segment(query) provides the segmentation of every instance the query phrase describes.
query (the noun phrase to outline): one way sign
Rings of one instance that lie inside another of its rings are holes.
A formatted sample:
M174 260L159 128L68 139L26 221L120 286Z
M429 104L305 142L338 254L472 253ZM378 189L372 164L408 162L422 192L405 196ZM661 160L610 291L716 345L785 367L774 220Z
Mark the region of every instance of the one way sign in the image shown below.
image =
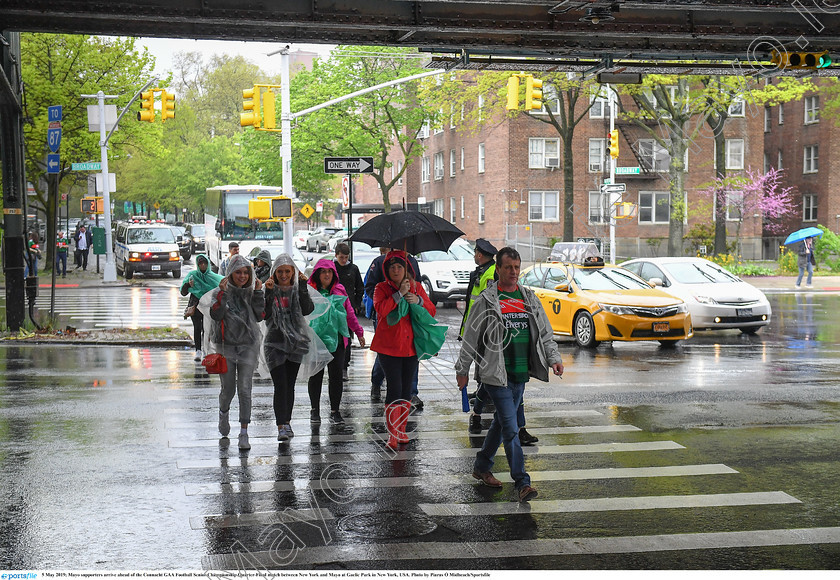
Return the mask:
M324 173L373 173L373 157L324 157Z

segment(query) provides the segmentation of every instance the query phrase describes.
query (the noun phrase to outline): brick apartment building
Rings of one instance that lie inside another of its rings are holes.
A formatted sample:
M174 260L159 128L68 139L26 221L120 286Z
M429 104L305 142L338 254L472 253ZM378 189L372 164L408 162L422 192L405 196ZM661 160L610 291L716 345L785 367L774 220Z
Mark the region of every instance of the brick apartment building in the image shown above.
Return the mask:
M810 226L822 225L836 232L840 231L840 174L840 164L834 154L840 134L840 130L832 119L821 119L821 101L824 97L818 91L807 93L802 99L764 108L764 170L774 167L784 170L783 184L796 188L797 215L788 221L788 231ZM767 258L777 258L780 244L785 237L765 236L764 253ZM818 79L813 79L818 86L825 82Z
M562 143L553 127L534 118L537 112L508 119L501 113L477 132L466 133L451 125L422 131L423 158L413 160L400 183L390 191L391 204L417 202L461 228L469 239L486 238L498 246L514 244L525 257L545 258L551 239L563 239L563 211L574 213L574 237L609 239L609 228L604 216L599 187L609 175L610 158L608 151L609 109L605 99L599 99L576 129L574 140L574 207L563 207ZM616 182L627 184L623 200L639 204L638 216L616 222L616 254L618 258L666 254L668 237L669 155L644 130L628 121L616 121L621 137L617 167L641 167L639 175L616 175ZM750 168L761 169L764 165L765 140L763 112L739 102L730 109L730 117L725 126L727 167L729 174ZM713 223L710 201L701 212L698 192L714 179L714 141L701 135L689 149L685 185L690 211L685 228L686 234L694 223ZM743 216L740 229L742 255L747 259L762 256L762 226L760 216ZM361 178L356 184L356 203L382 203L382 197L375 180ZM728 223L729 238L735 235L735 219ZM624 97L627 109L637 108L629 97ZM396 170L405 161L393 158Z

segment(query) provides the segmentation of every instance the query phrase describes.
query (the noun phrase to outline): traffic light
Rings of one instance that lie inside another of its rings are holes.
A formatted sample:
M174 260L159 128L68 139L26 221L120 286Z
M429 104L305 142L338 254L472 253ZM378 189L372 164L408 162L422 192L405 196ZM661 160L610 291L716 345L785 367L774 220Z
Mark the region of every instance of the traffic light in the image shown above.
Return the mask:
M529 75L526 79L525 106L525 111L542 109L543 105L542 99L543 95L542 91L543 83L542 79L537 79Z
M609 150L611 158L616 159L619 155L619 137L618 130L612 130L609 134Z
M507 98L506 110L519 110L519 78L517 75L513 75L508 79Z
M251 88L243 90L242 93L244 99L243 108L246 112L240 113L240 126L252 126L255 128L260 128L260 100L259 87L255 86Z
M262 97L263 126L267 129L272 129L276 128L275 94L270 90L266 90Z
M163 123L168 119L174 119L175 115L174 111L175 107L175 96L165 90L161 90L161 118Z
M88 197L81 199L81 209L82 213L93 214L100 213L98 214L104 213L104 197Z
M143 121L154 122L155 118L154 101L154 90L149 90L141 93L141 109L137 114L138 121Z
M832 64L828 51L816 52L783 52L773 51L771 61L779 68L783 69L787 68L796 69L809 69L826 68Z
M248 200L248 219L260 221L260 222L283 221L292 217L292 204L291 199L285 196L261 197L263 196Z

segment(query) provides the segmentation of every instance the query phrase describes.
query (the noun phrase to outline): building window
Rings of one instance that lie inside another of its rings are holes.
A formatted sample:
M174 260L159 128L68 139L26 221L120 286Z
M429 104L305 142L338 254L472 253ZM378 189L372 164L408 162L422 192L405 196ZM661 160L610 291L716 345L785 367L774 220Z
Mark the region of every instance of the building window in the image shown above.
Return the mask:
M811 96L804 99L804 124L813 124L819 122L819 96Z
M400 160L397 163L397 171L400 176L398 179L397 184L402 186L403 182L403 176L402 172L403 166L403 162L404 161Z
M455 197L450 197L450 222L454 224L456 223L456 210L457 206Z
M639 207L638 214L640 223L669 223L670 211L669 202L670 196L669 192L640 192L639 197Z
M485 223L485 194L478 194L478 223Z
M529 191L529 221L557 221L559 213L559 191Z
M726 153L725 166L727 170L740 170L744 168L744 139L726 139L725 141Z
M601 138L591 138L589 141L589 173L600 173L609 172L610 169L609 164L610 159L607 152L607 139Z
M547 167L560 167L559 161L560 139L529 138L529 168L534 169L543 169Z
M769 107L765 107L764 112L764 132L770 132L771 128L771 110Z
M666 172L669 170L670 160L670 154L668 150L653 139L643 139L638 141L638 150L641 166L649 171Z
M818 145L804 146L804 152L803 173L818 173Z
M422 157L421 176L421 182L426 183L430 181L430 161L429 157Z
M764 173L768 173L769 172L771 167L770 164L770 159L768 153L765 152L763 158L763 167Z
M464 172L465 166L465 148L461 146L460 155L460 170Z
M433 134L437 135L438 134L442 133L444 129L443 125L444 113L442 108L437 112L439 113L438 118L438 124L436 124L433 130ZM438 77L439 80L442 77Z
M460 217L462 220L465 219L465 197L461 195L460 200Z
M478 146L478 173L485 173L485 144L481 142Z
M451 148L450 153L450 177L455 177L456 173L456 150Z
M597 118L608 118L610 113L609 108L609 99L606 92L605 86L598 94L591 96L592 106L589 110L589 117L594 119Z
M734 97L731 102L728 109L728 115L731 117L745 117L745 100L739 97Z
M437 199L433 200L432 205L432 210L433 214L439 217L443 218L444 212L444 201L441 197L441 199Z
M743 193L739 192L731 191L727 193L726 206L726 219L730 221L737 221L742 219L743 209Z
M596 224L607 223L607 213L604 207L606 196L601 195L600 191L589 191L589 224Z
M436 181L442 179L444 175L444 161L443 152L439 152L434 154L434 178Z
M778 124L780 125L784 124L784 112L783 105L781 104L779 105L778 114Z
M484 98L483 94L479 94L478 97L478 121L479 123L483 121Z
M783 155L782 150L778 150L777 161L777 165L776 169L780 172L783 168Z
M428 138L430 134L430 120L425 120L418 134L418 138L423 139Z
M803 221L808 222L817 222L817 194L805 194L803 197Z

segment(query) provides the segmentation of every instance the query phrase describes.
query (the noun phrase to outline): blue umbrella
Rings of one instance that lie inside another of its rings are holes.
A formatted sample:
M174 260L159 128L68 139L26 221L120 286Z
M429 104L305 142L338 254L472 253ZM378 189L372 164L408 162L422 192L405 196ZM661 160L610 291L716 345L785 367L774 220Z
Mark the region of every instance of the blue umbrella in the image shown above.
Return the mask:
M790 234L785 241L784 245L792 244L803 241L805 239L811 237L819 237L823 235L823 231L815 227L808 227L796 231Z

